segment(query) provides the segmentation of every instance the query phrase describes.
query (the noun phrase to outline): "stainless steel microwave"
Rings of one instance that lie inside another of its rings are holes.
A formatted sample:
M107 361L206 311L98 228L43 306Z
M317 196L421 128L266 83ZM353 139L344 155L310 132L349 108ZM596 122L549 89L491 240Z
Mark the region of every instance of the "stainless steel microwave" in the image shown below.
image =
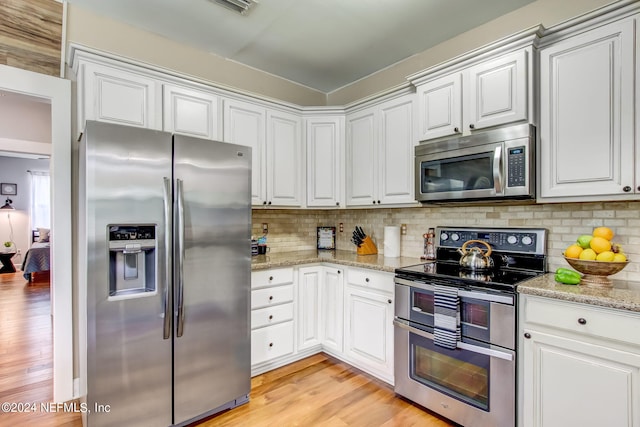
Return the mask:
M528 124L521 124L473 134L474 135L421 143L415 147L416 199L421 202L438 201L455 201L489 199L529 199L535 197L535 127Z

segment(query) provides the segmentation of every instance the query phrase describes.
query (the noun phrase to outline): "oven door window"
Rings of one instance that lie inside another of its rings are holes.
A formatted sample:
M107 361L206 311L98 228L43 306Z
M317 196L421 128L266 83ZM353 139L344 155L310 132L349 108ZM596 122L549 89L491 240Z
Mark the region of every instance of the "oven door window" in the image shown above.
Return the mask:
M431 291L427 291L417 288L411 288L411 311L409 315L411 321L432 327L434 326L434 293Z
M453 192L467 190L490 190L494 189L493 161L493 151L437 160L427 161L421 162L421 192L424 194L446 192Z
M490 342L490 316L491 304L486 301L475 299L461 298L461 303L460 316L462 332L463 336L472 338L486 342Z
M451 350L437 346L430 340L410 332L410 377L414 380L464 402L484 410L488 412L489 404L490 356L460 349Z

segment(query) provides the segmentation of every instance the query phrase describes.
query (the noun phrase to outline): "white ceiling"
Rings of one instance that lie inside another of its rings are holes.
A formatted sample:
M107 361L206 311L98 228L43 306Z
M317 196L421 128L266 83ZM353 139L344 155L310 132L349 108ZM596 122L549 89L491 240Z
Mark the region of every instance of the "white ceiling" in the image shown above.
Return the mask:
M207 0L67 0L71 3L168 38L327 93L331 92L504 14L528 4L535 0L259 0L259 4L245 17Z

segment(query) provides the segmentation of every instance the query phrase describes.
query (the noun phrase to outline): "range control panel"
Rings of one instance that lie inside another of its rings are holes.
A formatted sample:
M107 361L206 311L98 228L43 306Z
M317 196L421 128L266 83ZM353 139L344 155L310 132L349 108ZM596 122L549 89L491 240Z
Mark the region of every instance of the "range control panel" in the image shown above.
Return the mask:
M497 251L525 253L535 255L544 255L546 252L546 229L502 228L478 228L456 227L436 227L436 247L460 248L466 241L473 240L481 240L489 243L492 249Z

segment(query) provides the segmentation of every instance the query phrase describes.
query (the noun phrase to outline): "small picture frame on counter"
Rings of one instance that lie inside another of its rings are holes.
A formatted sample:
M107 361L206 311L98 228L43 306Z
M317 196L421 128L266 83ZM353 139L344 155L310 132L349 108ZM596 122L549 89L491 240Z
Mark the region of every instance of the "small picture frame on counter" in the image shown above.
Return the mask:
M336 244L335 240L336 234L336 227L320 226L322 227L317 227L317 250L336 250Z

